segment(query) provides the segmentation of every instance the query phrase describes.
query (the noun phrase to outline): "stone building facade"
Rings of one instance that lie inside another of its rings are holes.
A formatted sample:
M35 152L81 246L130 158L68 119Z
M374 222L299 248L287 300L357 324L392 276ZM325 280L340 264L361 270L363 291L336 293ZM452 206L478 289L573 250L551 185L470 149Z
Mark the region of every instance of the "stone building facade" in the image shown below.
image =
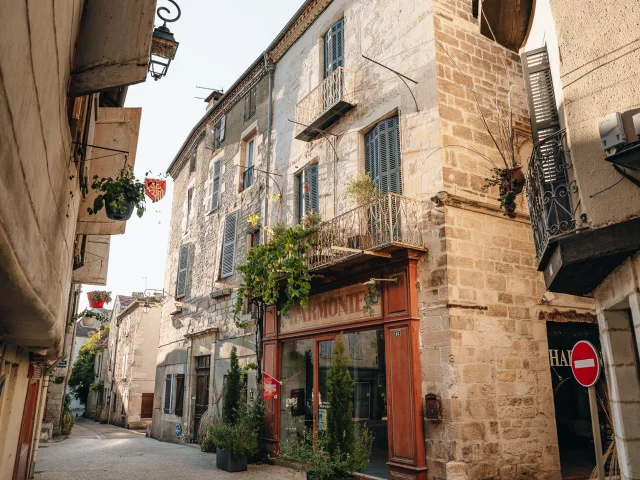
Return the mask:
M615 442L615 455L605 455L607 472L618 464L621 479L640 479L640 346L640 313L638 296L640 197L637 150L640 145L640 98L637 84L640 6L634 1L602 2L596 6L543 0L535 3L529 35L522 49L523 61L528 68L528 88L537 94L530 110L532 126L539 127L538 146L531 158L527 194L531 210L533 237L537 253L535 265L544 275L547 289L558 294L567 293L594 298L597 316L596 346L600 348L604 367L600 382L599 398L604 400L612 424L602 429L606 412L600 411L600 422L604 447ZM550 166L558 173L550 177L540 173ZM576 48L577 39L589 39ZM547 192L549 201L545 202L541 192Z
M237 272L222 280L225 244L235 247L234 267L240 264L251 241L248 214L260 212L260 226L294 225L311 209L322 216L309 262L314 275L309 309L280 317L274 307L264 315L263 370L282 382L280 397L266 401L265 441L276 455L280 441L307 427L323 428L327 402L323 387L336 333L346 333L358 385L353 394L359 421L367 420L377 439L370 464L362 478L474 478L562 478L561 456L567 434L582 448L590 439L583 415L583 391L557 388L568 367L568 345L576 338L598 338L593 298L573 296L574 291L550 294L538 265L525 196L518 196L514 219L505 216L497 201L498 188L484 189L485 180L508 149L525 171L535 147L522 63L518 53L529 31L532 2L513 8L512 2L457 0L404 1L308 0L281 33L243 77L211 107L192 132L168 170L176 182L165 288L174 297L164 303L154 411L154 436L174 440L176 423L193 439L193 426L183 420L217 404L219 392L218 351L222 338L254 338L251 331L237 331L230 313L239 279ZM255 175L266 186L247 201L228 165L242 165L246 121L239 125L234 144L207 151L208 127L215 143L218 122L247 94L255 76L273 82L257 105L272 96L272 124L266 107L264 149L254 163L271 174ZM382 195L365 206L349 203L347 184L358 173L367 173ZM218 212L209 213L216 158L224 158ZM208 371L208 403L188 404ZM500 153L494 140L505 121L514 139ZM229 213L241 210L234 238L223 239ZM247 342L242 354L247 362L255 345ZM562 409L562 401L576 404L575 414ZM165 395L177 389L183 400ZM625 280L624 294L630 293L633 284ZM611 364L623 368L624 357ZM364 357L378 360L365 365Z
M199 419L206 409L214 406L220 414L222 390L232 346L236 345L242 366L255 361L255 341L254 314L245 308L241 319L249 322L249 327L237 328L234 319L236 290L240 283L240 275L236 267L243 262L248 248L260 241L267 176L263 173L267 170L269 75L261 56L237 83L223 95L214 91L208 100L207 112L189 136L167 171L175 181L170 235L165 274L165 289L168 299L163 305L157 366L152 435L156 438L172 441L195 441ZM255 375L248 373L249 390L255 389ZM176 424L181 425L180 437L176 435ZM248 221L251 215L257 219L253 224Z
M67 357L68 326L75 282L105 285L110 235L124 233L125 223L110 221L103 212L90 217L87 210L98 194L89 188L92 175L115 176L124 163L122 157L91 162L105 147L128 152L127 164L134 167L141 110L123 108L127 86L145 81L149 64L156 1L118 2L97 0L38 5L25 2L1 2L0 14L11 26L0 33L0 170L0 281L4 294L0 300L2 315L0 319L0 381L4 386L0 394L0 478L30 478L34 471L49 378L43 374Z
M132 429L146 429L151 420L152 405L155 377L155 363L160 327L160 307L146 304L143 298L136 298L124 308L118 308L120 312L112 315L109 332L110 338L108 355L110 360L110 366L104 393L108 401L103 403L107 406L106 422ZM100 416L105 418L105 411Z

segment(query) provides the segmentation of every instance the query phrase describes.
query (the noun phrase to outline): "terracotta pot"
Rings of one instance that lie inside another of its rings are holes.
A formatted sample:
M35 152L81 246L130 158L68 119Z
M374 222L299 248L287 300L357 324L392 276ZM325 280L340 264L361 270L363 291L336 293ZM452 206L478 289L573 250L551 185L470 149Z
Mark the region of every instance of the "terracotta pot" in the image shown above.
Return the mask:
M511 169L506 170L505 181L509 181L509 190L511 190L517 195L521 193L526 181L524 173L522 170L521 166L517 166Z
M88 292L87 294L89 302L90 307L93 308L101 308L105 305L105 300L94 300L92 296L92 292Z

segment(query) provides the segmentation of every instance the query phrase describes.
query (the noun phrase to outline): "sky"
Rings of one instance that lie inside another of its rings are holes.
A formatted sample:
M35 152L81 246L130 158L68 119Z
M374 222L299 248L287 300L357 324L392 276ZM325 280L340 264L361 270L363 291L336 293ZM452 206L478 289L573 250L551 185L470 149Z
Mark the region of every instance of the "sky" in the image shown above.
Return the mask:
M142 107L142 117L135 166L136 178L143 180L145 172L164 173L192 128L206 111L204 100L193 97L207 97L210 91L196 87L214 88L227 90L268 46L305 0L246 0L224 1L198 0L176 0L183 13L177 22L167 24L180 46L166 76L157 82L148 77L145 83L129 87L125 107ZM79 310L89 307L86 292L105 289L112 292L112 296L163 288L173 188L172 180L167 178L167 195L159 202L154 204L147 200L147 210L142 219L135 215L127 222L125 234L112 236L106 286L83 285ZM174 8L168 0L158 0L158 7ZM161 24L160 19L156 17L156 27Z

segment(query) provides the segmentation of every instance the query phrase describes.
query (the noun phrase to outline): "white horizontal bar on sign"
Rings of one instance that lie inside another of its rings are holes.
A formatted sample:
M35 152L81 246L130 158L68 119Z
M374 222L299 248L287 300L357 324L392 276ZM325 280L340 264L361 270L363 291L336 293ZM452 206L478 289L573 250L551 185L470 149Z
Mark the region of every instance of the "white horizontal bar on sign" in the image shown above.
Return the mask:
M578 369L583 368L590 368L595 367L595 364L594 359L586 359L582 360L575 360L574 363L574 368Z

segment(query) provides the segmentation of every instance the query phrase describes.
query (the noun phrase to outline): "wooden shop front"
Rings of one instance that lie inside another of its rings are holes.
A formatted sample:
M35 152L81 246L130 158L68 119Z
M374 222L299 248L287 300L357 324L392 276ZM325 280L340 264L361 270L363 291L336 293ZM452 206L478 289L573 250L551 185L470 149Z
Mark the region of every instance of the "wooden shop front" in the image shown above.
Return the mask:
M418 347L418 308L416 282L417 266L421 253L408 250L402 259L381 266L372 262L369 267L336 273L314 286L307 309L292 308L286 316L278 316L275 307L268 309L265 318L263 348L263 371L280 382L276 397L266 400L266 422L265 435L271 451L277 451L279 442L298 438L305 428L326 429L326 417L329 406L326 384L327 374L332 362L333 340L338 333L344 333L351 362L349 370L354 382L353 413L354 423L369 429L375 437L369 465L361 474L363 478L404 479L426 479L426 469L421 394L421 376Z

